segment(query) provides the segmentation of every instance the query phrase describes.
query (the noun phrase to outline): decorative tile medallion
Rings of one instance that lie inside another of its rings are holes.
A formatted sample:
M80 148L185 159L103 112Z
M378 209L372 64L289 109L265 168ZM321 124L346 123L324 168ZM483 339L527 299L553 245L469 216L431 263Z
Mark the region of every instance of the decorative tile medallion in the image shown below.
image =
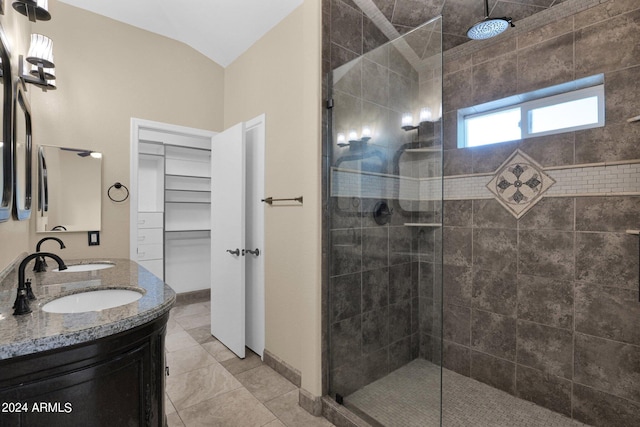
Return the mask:
M521 151L517 149L496 171L494 176L487 186L489 190L502 205L517 218L521 217L542 198L542 196L549 188L555 184L555 180L545 173L542 166Z

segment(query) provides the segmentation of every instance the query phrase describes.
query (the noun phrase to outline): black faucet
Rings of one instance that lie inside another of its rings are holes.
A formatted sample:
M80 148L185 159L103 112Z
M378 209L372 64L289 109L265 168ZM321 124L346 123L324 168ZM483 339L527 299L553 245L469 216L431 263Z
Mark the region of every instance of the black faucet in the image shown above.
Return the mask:
M43 257L41 256L36 258L36 261L34 265L33 272L46 272L47 264ZM57 241L60 245L60 249L65 249L65 245L61 239L54 237L45 237L38 242L36 248L36 252L40 252L40 248L43 242L49 240L53 240Z
M13 306L14 310L14 315L20 315L30 313L31 311L29 304L29 300L34 300L36 298L31 289L31 280L25 280L25 273L26 265L33 259L39 257L49 257L55 260L58 264L59 270L66 270L67 267L62 259L53 253L41 252L36 252L25 257L20 264L18 270L18 281L17 296Z

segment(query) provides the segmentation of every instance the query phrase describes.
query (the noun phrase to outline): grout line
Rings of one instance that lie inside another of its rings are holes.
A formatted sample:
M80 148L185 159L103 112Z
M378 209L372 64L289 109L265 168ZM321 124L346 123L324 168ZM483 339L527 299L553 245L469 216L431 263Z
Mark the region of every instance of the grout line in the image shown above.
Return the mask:
M574 418L574 385L575 377L576 355L576 279L576 274L577 268L576 263L577 231L577 198L573 197L573 236L574 246L573 251L574 273L572 283L572 338L571 342L572 346L572 368L570 404L571 417ZM575 143L574 145L574 151L575 149Z

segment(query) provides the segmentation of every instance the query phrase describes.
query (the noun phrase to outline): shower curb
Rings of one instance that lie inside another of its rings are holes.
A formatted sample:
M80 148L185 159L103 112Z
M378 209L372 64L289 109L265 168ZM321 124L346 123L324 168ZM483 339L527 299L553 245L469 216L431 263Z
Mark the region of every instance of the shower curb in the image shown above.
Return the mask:
M329 396L324 396L322 399L322 416L337 427L373 427L373 426L356 415L345 407L337 403L334 399Z

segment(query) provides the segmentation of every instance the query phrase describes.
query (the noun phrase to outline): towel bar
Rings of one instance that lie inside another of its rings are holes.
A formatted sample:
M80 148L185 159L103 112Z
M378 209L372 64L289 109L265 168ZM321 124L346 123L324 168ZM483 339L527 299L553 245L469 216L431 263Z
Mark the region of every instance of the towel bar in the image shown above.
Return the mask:
M267 203L272 206L273 202L285 201L296 201L302 204L303 202L303 196L299 196L301 197L293 198L288 198L274 199L273 197L269 197L265 199L261 199L261 201Z

